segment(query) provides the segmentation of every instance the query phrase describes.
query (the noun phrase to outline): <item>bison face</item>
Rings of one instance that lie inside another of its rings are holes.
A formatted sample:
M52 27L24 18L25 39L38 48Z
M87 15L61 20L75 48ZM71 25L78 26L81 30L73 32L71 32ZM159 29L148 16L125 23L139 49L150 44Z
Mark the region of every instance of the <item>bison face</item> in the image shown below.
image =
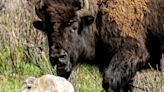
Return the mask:
M73 67L79 59L85 53L90 52L93 45L91 42L87 41L88 36L90 36L90 34L87 34L86 30L89 25L93 23L94 19L94 17L87 15L79 16L76 10L75 11L72 7L68 7L56 4L47 4L49 5L45 5L44 10L42 7L42 15L40 15L45 17L41 19L43 20L41 21L35 21L33 24L35 28L42 30L46 33L48 37L49 47L49 54L51 63L53 66L57 65L57 74L66 78L68 78L71 72ZM89 52L87 49L88 47L90 50ZM39 13L38 16L40 16ZM95 51L91 52L94 53L94 52Z

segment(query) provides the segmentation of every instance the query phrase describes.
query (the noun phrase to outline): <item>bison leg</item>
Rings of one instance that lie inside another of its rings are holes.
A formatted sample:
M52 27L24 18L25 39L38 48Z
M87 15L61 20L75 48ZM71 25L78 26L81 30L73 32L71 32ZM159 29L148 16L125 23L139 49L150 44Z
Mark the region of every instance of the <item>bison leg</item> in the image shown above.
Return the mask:
M103 75L103 88L104 88L106 92L128 92L131 88L129 84L136 73L145 63L148 57L148 54L146 49L141 48L136 44L137 45L127 46L122 46L121 50L117 51L117 52L112 58L109 64L109 66L105 67L104 66ZM128 45L130 45L129 43Z

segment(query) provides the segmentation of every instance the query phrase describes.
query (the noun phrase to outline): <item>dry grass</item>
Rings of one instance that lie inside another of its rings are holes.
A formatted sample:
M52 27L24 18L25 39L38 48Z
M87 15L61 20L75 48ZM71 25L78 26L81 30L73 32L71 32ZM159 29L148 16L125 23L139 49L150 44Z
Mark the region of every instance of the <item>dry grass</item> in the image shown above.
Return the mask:
M134 92L164 92L160 90L162 90L162 87L164 79L162 76L162 73L158 72L154 70L145 70L140 73L137 73L136 77L135 75L135 80L133 84L135 86L134 88Z
M19 89L23 80L29 76L40 76L47 73L53 74L55 72L54 71L49 64L48 58L48 54L47 39L44 34L40 32L33 28L32 23L33 20L37 18L35 15L34 10L34 6L33 8L31 1L28 5L26 1L27 0L0 0L0 71L0 92L18 92ZM96 67L92 67L87 65L79 65L80 68L76 68L73 72L69 80L71 81L76 88L77 92L99 92L102 90L101 85L102 80L101 76ZM161 91L163 79L161 73L152 71L144 71L141 73L137 73L134 84L133 85L137 88L134 88L134 92L159 92L160 89ZM5 6L9 5L13 8L12 9L8 7ZM78 76L72 76L76 74Z

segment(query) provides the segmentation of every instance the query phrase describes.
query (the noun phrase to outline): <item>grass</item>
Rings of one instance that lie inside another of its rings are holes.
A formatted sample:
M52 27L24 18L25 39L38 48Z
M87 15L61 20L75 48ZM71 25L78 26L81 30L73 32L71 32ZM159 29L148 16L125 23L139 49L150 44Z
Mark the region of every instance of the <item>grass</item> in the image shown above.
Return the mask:
M32 76L41 76L44 74L55 74L55 70L51 67L49 63L48 54L47 39L44 34L40 32L33 28L32 23L33 20L37 18L34 12L34 7L30 5L30 8L28 8L31 3L29 4L25 3L25 0L17 0L20 1L23 5L21 6L11 10L5 9L5 8L0 11L0 92L18 92L23 82L27 77ZM102 88L101 89L102 80L101 76L97 68L92 66L86 65L78 65L74 70L71 75L69 79L75 87L77 91L78 92L101 92ZM161 84L163 82L164 78L163 79L161 73L153 71L144 71L136 75L134 84L133 85L137 88L134 88L134 92L161 92L159 91L164 92L164 88L163 90ZM0 6L4 4L6 0L0 0L1 3ZM11 3L13 2L9 2L7 3Z
M71 75L70 81L71 81L77 90L77 92L101 92L102 88L101 87L102 79L100 73L99 74L98 68L94 67L92 67L89 65L79 65ZM73 75L77 75L78 76L73 76Z
M7 66L8 69L4 69L6 70L2 69L4 70L2 74L1 72L0 88L0 92L18 92L24 79L30 75L33 75L38 76L44 73L42 72L44 71L42 71L38 68L32 64L30 64L22 62L23 63L18 63L16 67L17 67L18 70L19 68L19 72L16 72L18 73L12 71L11 67L9 67ZM5 66L4 68L6 68Z

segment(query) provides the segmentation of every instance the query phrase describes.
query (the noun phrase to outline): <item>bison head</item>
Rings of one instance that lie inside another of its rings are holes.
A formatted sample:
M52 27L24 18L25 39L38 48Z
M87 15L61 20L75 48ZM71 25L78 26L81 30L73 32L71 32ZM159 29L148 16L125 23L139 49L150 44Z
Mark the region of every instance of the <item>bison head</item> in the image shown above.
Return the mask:
M92 26L90 26L94 21L94 17L90 15L89 14L88 10L89 8L89 4L87 0L81 1L83 2L76 0L46 0L39 2L39 3L36 7L36 13L40 19L43 19L40 21L34 21L33 26L34 24L34 27L43 31L47 34L48 38L49 46L49 54L51 63L53 66L57 65L57 74L66 78L68 78L71 72L73 67L79 59L83 58L84 59L92 59L90 58L94 56L95 50L94 52L95 48L94 36L88 28Z

